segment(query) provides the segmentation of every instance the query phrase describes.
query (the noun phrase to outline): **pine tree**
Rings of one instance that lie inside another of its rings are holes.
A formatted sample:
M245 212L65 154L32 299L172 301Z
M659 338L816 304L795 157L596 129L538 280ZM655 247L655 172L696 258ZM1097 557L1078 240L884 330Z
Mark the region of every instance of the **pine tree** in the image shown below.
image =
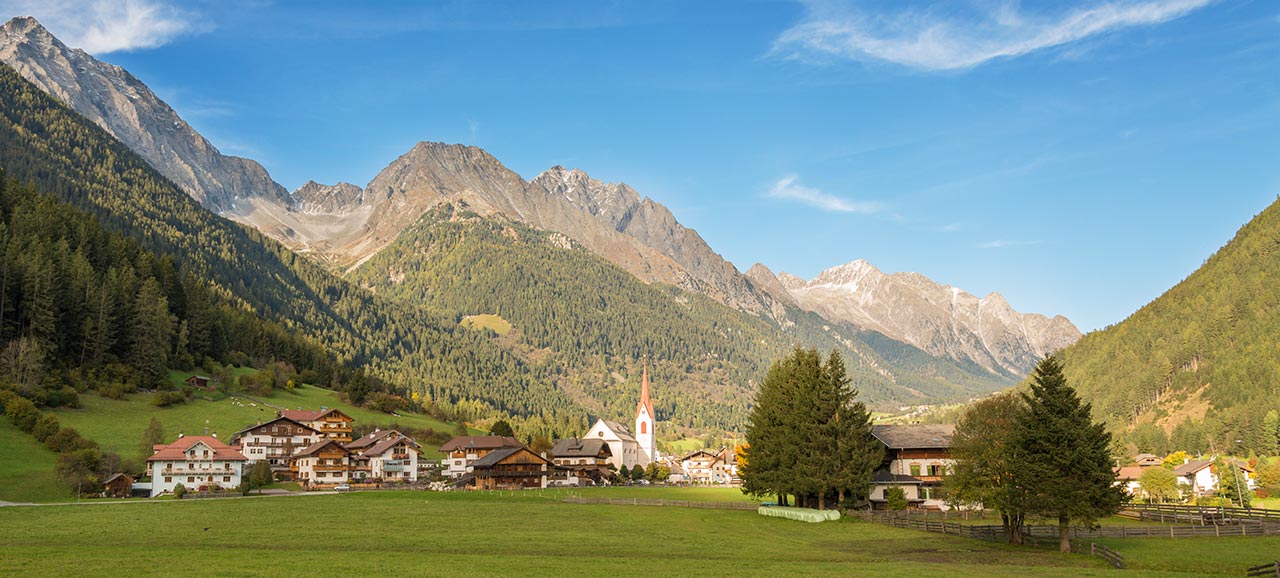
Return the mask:
M167 301L155 279L147 278L137 296L132 331L133 365L138 372L143 383L149 387L160 387L166 383L167 371L166 363L170 346L172 323L168 310Z
M1052 355L1041 361L1034 370L1029 393L1020 394L1026 406L1014 419L1012 435L1015 459L1011 462L1014 478L1028 490L1030 512L1057 518L1059 525L1060 551L1070 552L1069 530L1072 524L1091 526L1097 519L1115 513L1124 499L1123 491L1114 484L1113 466L1109 451L1111 437L1102 424L1092 422L1091 405L1083 403L1066 381L1058 361Z
M144 460L154 454L154 446L166 442L163 425L156 417L152 417L149 422L143 433L140 448L140 452Z

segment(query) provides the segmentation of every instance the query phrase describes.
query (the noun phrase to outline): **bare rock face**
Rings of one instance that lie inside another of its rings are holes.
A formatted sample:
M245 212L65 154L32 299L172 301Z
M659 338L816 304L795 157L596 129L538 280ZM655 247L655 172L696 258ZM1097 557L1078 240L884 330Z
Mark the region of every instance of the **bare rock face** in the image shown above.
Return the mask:
M1079 330L1065 317L1018 313L998 292L979 298L957 288L942 285L916 273L885 274L862 259L824 271L808 282L784 273L779 275L779 281L802 307L830 319L850 322L858 327L877 331L894 339L911 344L931 354L974 362L994 373L1019 378L1025 375L1044 355L1055 352L1073 343L1081 337Z
M264 198L285 204L289 198L285 189L273 181L262 166L251 160L222 154L207 140L181 119L175 111L153 94L147 86L120 67L101 62L79 49L69 49L31 17L17 17L0 27L0 59L31 82L103 128L142 157L154 168L207 207L218 212L232 210L249 198Z
M298 212L308 214L330 214L339 215L346 214L359 207L363 200L363 189L350 183L340 182L334 185L326 185L313 181L309 181L291 193L291 209Z

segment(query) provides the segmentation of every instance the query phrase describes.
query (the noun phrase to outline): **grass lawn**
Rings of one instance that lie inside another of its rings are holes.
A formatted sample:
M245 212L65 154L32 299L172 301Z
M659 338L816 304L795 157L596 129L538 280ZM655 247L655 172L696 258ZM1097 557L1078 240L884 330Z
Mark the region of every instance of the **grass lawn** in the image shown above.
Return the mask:
M476 315L470 315L463 318L459 325L465 328L472 329L489 329L500 335L505 335L511 331L512 327L511 323L500 316L495 314L480 314Z
M125 457L140 457L142 434L153 415L160 420L168 438L173 439L178 433L203 434L206 427L225 439L247 426L274 418L276 410L246 398L238 397L210 400L198 395L186 403L166 408L152 406L150 394L133 394L122 400L112 400L93 394L81 395L82 409L58 409L53 412L63 424L76 428L82 435L95 440L106 450L115 452ZM277 391L264 400L271 405L291 409L318 409L323 406L339 408L360 423L383 425L395 423L413 427L452 431L454 426L424 415L414 414L390 415L352 406L340 400L335 392L303 384L292 393ZM423 455L429 459L439 459L437 448L425 445Z
M300 568L322 569L323 575L385 574L423 576L793 576L841 576L914 577L945 572L948 577L1057 576L1114 576L1114 571L1096 559L925 533L850 520L813 525L761 516L753 512L664 507L576 505L559 502L553 492L480 493L360 492L339 495L20 508L0 508L0 527L23 529L6 535L0 575L43 576L89 576L152 575L163 569L189 576L276 576L297 574ZM1138 569L1124 572L1132 576L1177 575ZM1267 544L1253 539L1255 552L1280 544L1280 538ZM1242 538L1210 539L1220 544Z
M66 501L72 499L72 492L66 489L54 474L55 454L27 434L18 429L8 419L0 418L0 500L18 502L43 502Z
M1276 510L1280 510L1280 497L1266 498L1259 498L1255 497L1251 502L1251 506L1257 508L1263 508Z
M703 448L703 444L700 438L683 438L669 442L665 442L666 449L668 453L680 455L686 454Z
M738 488L688 487L654 485L656 486L618 486L587 488L570 488L554 490L559 493L550 495L576 496L586 498L637 498L679 500L702 502L759 502L743 494Z

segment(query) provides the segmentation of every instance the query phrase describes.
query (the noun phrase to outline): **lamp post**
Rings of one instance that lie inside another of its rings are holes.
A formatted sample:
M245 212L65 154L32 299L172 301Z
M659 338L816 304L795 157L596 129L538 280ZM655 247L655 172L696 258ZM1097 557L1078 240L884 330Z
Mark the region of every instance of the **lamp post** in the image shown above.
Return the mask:
M1247 507L1243 501L1238 470L1234 463L1230 463L1229 467L1231 467L1240 505L1242 507ZM1242 441L1243 440L1238 439L1235 440L1237 452Z

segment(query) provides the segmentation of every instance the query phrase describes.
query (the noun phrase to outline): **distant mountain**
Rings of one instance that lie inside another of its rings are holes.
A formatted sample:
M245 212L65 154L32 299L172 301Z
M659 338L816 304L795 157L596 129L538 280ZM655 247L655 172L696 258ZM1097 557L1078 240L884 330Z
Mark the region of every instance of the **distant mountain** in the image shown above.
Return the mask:
M1280 277L1280 199L1245 224L1230 241L1187 278L1121 322L1085 336L1062 353L1065 375L1093 406L1095 415L1107 420L1118 430L1151 423L1171 434L1180 450L1240 448L1267 455L1276 453L1277 432L1263 427L1268 412L1280 412Z
M251 160L222 154L144 84L120 67L101 62L79 49L70 49L51 34L32 17L17 17L0 26L0 59L41 89L57 98L128 146L171 181L204 205L218 212L233 210L251 198L262 198L282 203L289 201L286 190L272 180L262 166Z
M291 205L295 211L307 214L321 214L344 215L359 207L363 201L363 189L353 184L341 182L331 186L309 181L290 194Z
M783 272L771 281L765 269L752 268L757 283L776 293L780 287L786 290L802 308L816 312L829 319L845 321L857 327L878 332L890 338L913 345L930 354L974 363L998 375L1020 379L1045 355L1059 350L1078 340L1081 332L1063 316L1050 318L1037 314L1025 314L1015 311L998 292L979 298L954 287L942 285L916 273L885 274L863 259L823 271L812 280L806 281Z

